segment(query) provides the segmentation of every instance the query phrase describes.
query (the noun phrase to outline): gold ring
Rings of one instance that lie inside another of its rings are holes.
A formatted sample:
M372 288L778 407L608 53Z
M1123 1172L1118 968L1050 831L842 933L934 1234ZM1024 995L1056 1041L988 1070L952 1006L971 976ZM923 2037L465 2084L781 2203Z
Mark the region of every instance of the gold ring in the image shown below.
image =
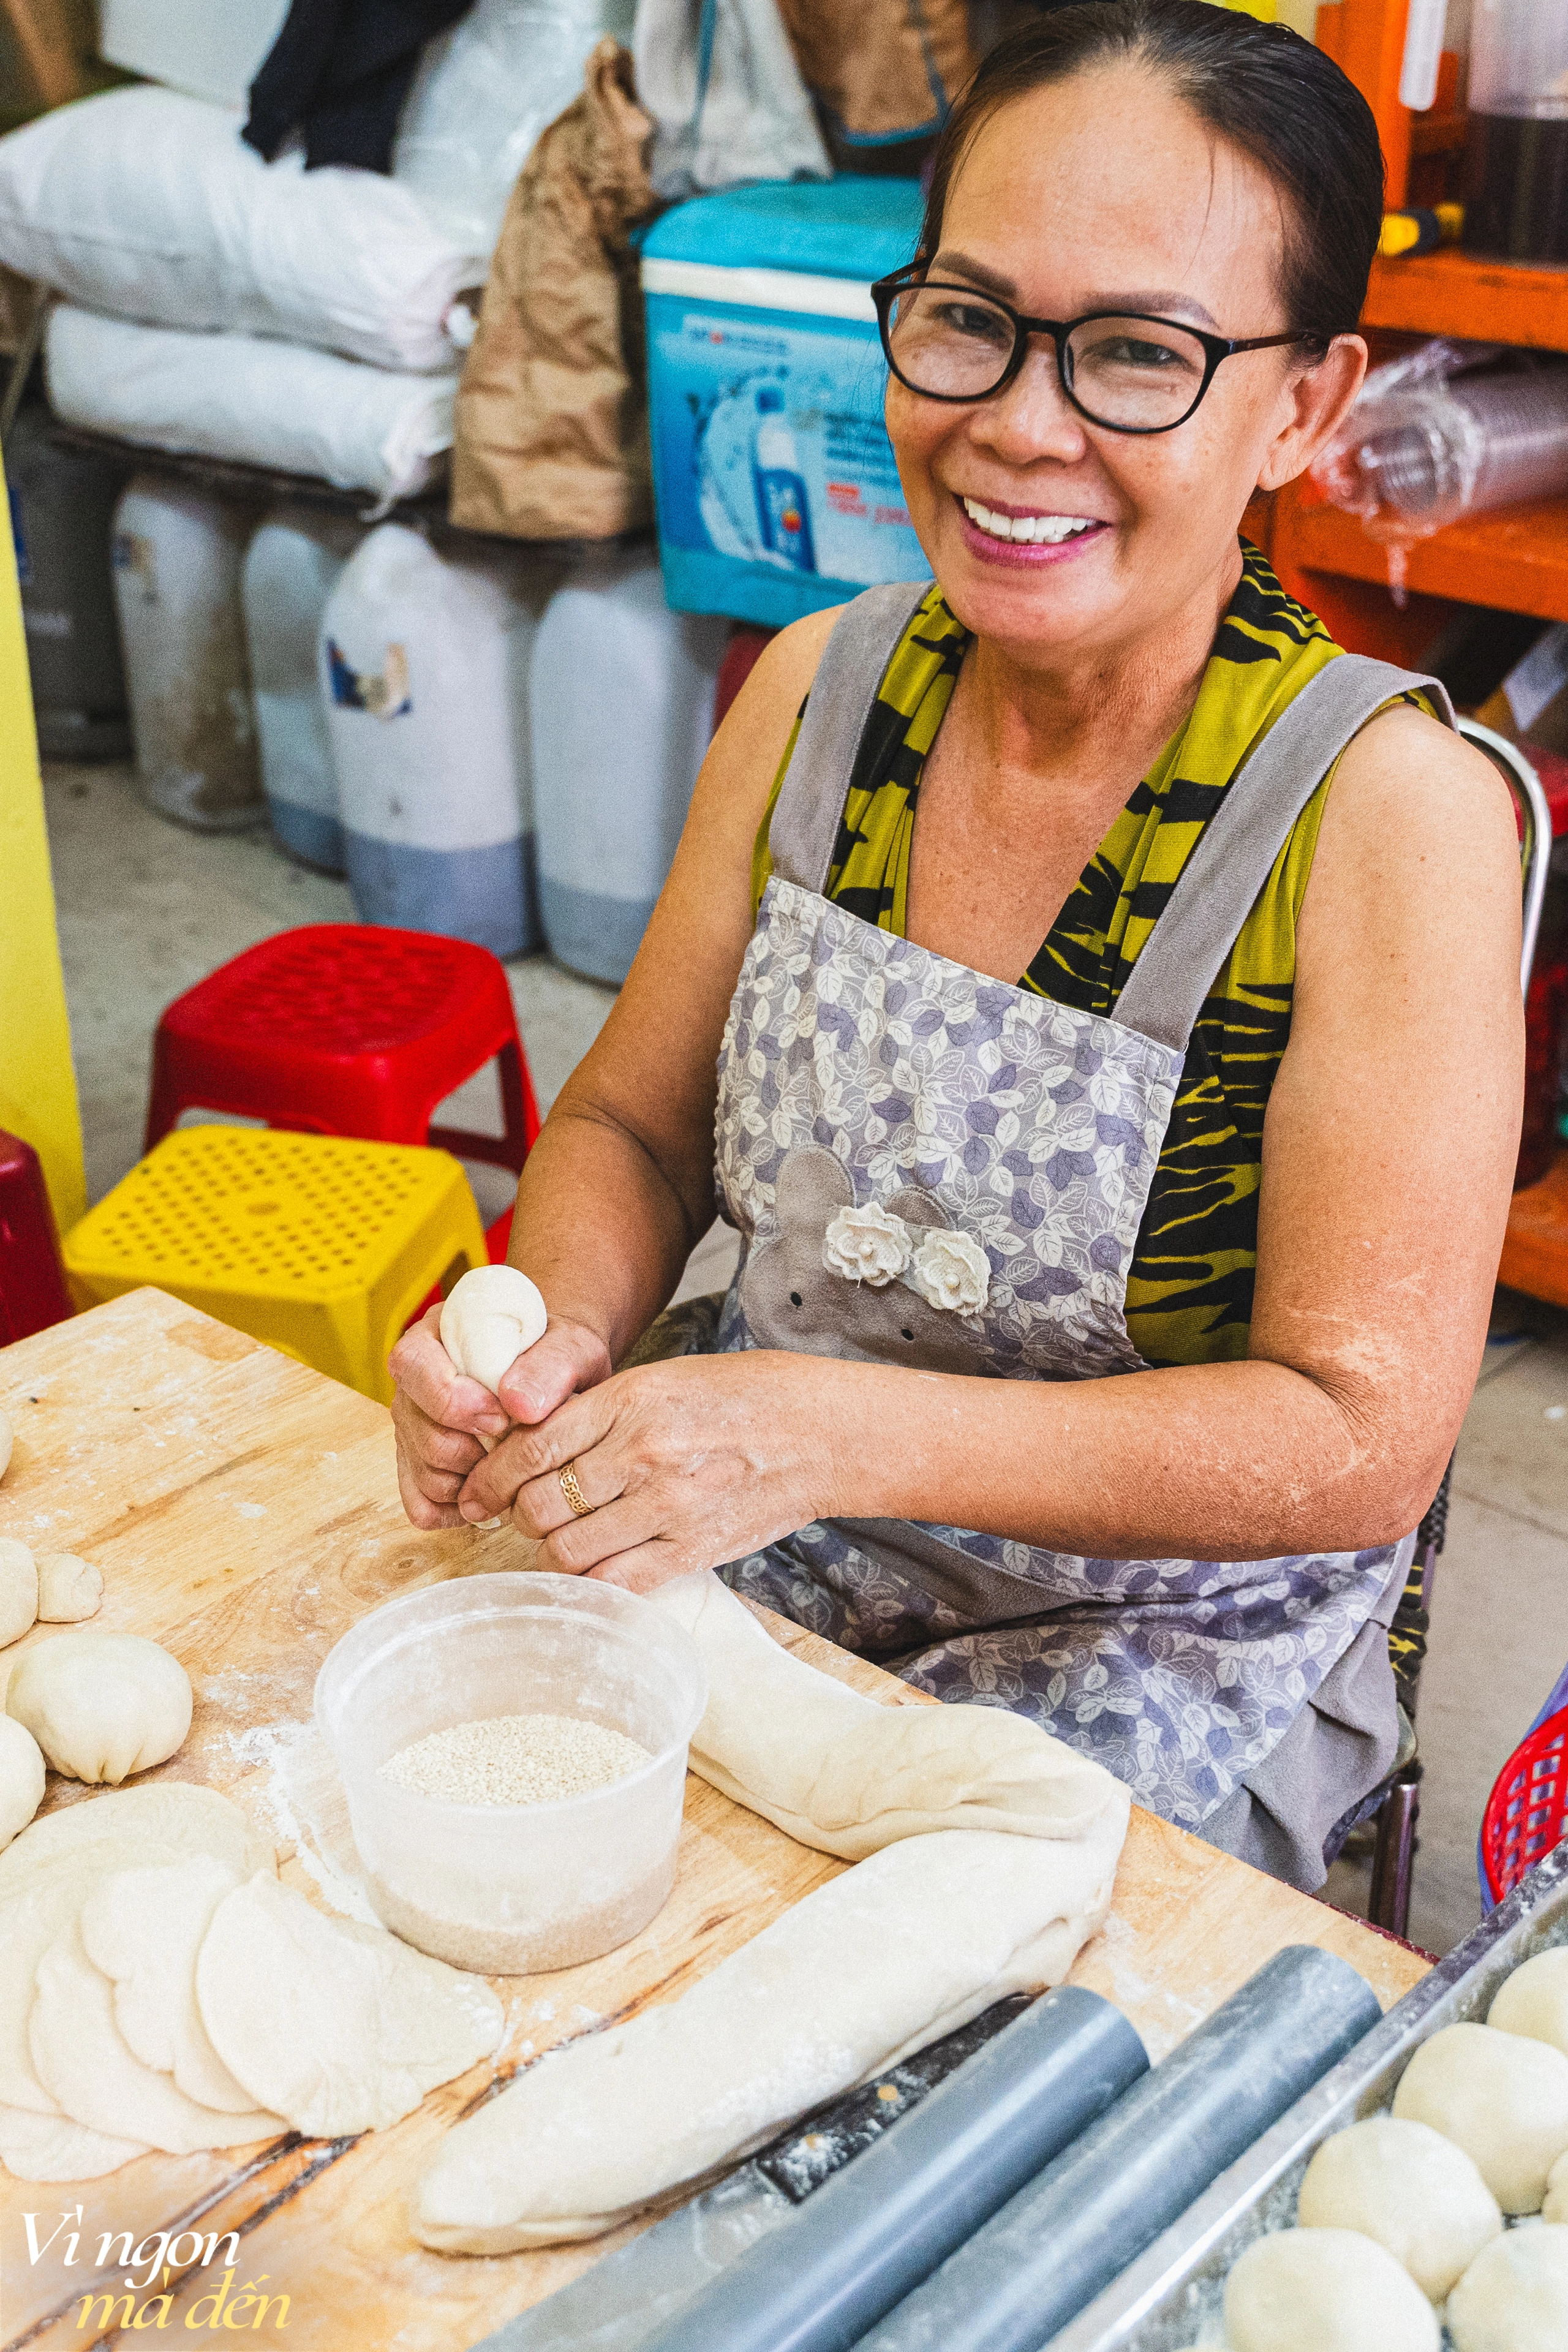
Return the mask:
M558 1472L559 1482L565 1498L574 1516L580 1517L591 1515L595 1507L586 1501L576 1477L574 1462L570 1462Z

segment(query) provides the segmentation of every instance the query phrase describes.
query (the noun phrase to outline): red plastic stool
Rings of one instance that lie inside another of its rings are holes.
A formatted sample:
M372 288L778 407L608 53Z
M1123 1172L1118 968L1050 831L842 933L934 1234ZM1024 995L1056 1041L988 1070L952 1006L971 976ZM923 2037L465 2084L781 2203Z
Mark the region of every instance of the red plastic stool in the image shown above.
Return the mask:
M56 1224L37 1155L30 1145L10 1134L0 1130L0 1347L68 1318L75 1312L66 1286Z
M283 1129L443 1148L460 1158L521 1170L539 1130L539 1115L503 968L496 957L479 946L432 934L379 927L328 924L305 927L270 938L224 965L169 1005L157 1024L145 1149L151 1150L192 1107L257 1118ZM500 1138L431 1125L437 1105L491 1058L499 1058L505 1132Z
M1526 1736L1500 1774L1489 1798L1482 1822L1479 1855L1483 1890L1489 1910L1512 1890L1528 1872L1568 1833L1568 1706L1550 1715Z

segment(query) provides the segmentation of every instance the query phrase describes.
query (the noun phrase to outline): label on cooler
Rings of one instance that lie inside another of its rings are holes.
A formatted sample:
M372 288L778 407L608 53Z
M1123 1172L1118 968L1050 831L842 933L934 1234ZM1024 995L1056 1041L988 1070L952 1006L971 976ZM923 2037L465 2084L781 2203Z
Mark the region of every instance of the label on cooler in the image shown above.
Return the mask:
M862 585L917 578L930 571L910 521L881 414L886 372L875 336L858 323L800 322L784 315L692 307L666 299L650 302L651 414L661 539L676 547Z

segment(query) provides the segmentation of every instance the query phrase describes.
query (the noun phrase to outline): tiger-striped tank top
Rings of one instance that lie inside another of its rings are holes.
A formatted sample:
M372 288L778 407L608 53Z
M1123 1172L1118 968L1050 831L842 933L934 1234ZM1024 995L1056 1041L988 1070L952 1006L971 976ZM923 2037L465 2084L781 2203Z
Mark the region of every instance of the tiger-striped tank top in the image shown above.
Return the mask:
M1125 1318L1132 1340L1151 1366L1240 1360L1247 1351L1255 1274L1263 1127L1270 1089L1289 1037L1297 926L1332 771L1304 806L1211 990L1194 1031L1128 1278ZM1242 577L1221 623L1193 710L1134 791L1076 884L1018 986L1087 1012L1110 1017L1140 951L1245 754L1305 684L1341 651L1319 619L1285 593L1262 554L1244 541ZM919 605L889 662L858 748L826 886L826 897L876 926L904 935L911 836L921 773L970 640L935 585ZM757 838L752 865L753 911L769 875L768 825L796 739L792 733Z

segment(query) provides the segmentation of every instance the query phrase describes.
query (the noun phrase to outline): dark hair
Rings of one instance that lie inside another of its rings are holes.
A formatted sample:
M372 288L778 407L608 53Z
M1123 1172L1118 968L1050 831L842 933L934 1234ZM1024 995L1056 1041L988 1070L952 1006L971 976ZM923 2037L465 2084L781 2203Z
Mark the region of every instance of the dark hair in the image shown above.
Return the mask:
M1096 65L1125 57L1163 77L1205 123L1262 166L1283 198L1285 230L1281 291L1290 326L1322 342L1356 328L1384 215L1384 168L1374 117L1358 89L1326 55L1286 26L1202 0L1069 0L1005 37L987 56L944 126L933 160L919 257L933 257L940 243L945 200L956 171L983 125L1006 103Z

